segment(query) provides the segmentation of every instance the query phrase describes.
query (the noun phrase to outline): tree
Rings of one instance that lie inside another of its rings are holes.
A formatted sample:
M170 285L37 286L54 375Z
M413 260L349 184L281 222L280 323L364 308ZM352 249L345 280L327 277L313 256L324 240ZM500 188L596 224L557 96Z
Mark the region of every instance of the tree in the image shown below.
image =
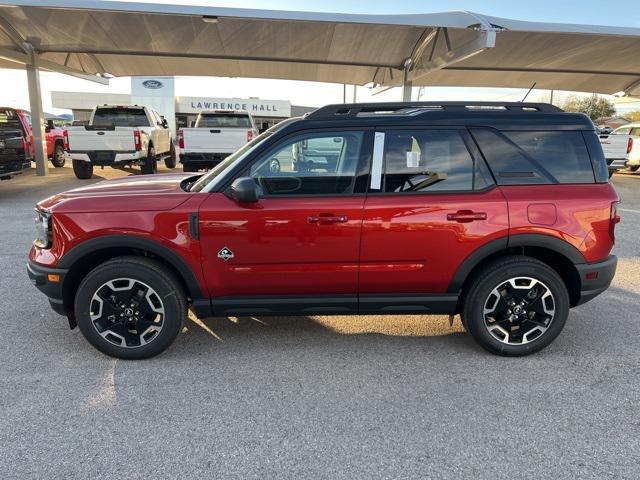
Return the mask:
M593 121L604 117L610 117L614 115L616 111L614 103L610 100L595 94L589 97L584 97L570 96L564 103L562 108L566 111L583 113L589 116Z

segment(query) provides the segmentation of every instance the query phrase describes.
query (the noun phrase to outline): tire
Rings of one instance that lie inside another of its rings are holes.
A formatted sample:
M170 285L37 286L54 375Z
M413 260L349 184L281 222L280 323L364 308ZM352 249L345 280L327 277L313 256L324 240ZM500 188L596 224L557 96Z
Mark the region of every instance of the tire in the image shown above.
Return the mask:
M148 147L148 153L147 157L144 162L141 166L141 174L155 174L157 171L157 160L155 156L155 149L151 146Z
M464 295L462 313L465 327L479 345L491 353L506 356L521 356L534 353L548 346L561 332L566 322L569 311L569 294L563 281L555 271L547 265L533 258L517 256L507 256L490 263L473 277Z
M640 165L632 165L630 166L627 167L632 171L630 172L636 172L640 167Z
M86 162L78 160L74 160L72 161L74 173L77 178L85 180L91 178L93 174L93 164Z
M54 167L59 168L64 167L66 161L65 154L63 146L59 144L55 144L53 155L51 159L51 163L52 163Z
M170 169L174 169L176 167L177 163L175 147L173 143L173 141L171 141L170 149L170 153L168 157L165 158L164 162L166 167Z
M164 266L156 261L141 257L119 257L103 263L90 272L82 281L77 290L74 303L75 315L79 328L83 335L93 346L106 355L124 359L139 359L148 358L158 355L170 346L177 336L187 315L187 306L185 294L175 276ZM92 315L92 311L100 315Z

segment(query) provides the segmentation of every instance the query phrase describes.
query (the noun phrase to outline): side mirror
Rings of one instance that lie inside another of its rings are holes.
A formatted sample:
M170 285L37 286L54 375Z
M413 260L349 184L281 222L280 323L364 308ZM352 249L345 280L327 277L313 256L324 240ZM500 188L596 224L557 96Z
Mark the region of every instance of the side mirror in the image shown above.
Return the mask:
M47 132L47 133L54 129L55 127L53 120L47 120L45 126L45 132Z
M253 179L249 177L241 177L234 180L231 186L231 193L234 200L240 203L254 203L258 202L258 193L256 185Z
M161 124L165 129L168 128L168 123L165 117L162 116L161 119Z

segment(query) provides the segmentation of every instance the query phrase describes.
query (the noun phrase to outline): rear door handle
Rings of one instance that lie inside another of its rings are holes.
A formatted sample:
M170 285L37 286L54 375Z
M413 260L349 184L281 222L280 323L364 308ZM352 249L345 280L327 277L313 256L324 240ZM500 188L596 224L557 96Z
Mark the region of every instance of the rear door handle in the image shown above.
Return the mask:
M459 223L469 223L474 221L485 220L488 218L486 212L476 212L469 210L459 210L458 212L454 213L447 214L447 220L451 221L455 221Z
M324 214L320 214L317 216L308 216L308 222L314 224L325 224L346 223L348 220L348 216L344 215Z

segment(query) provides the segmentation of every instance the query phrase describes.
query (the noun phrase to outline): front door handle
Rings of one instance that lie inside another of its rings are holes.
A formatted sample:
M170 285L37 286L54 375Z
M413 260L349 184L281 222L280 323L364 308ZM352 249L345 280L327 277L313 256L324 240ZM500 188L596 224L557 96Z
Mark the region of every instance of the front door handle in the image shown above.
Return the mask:
M342 215L326 214L322 213L317 216L308 216L308 222L314 224L326 224L345 223L348 221L348 217L346 215Z
M447 214L447 220L451 221L455 221L459 223L469 223L475 221L482 220L486 220L487 216L486 212L475 212L471 210L460 210L454 213Z

